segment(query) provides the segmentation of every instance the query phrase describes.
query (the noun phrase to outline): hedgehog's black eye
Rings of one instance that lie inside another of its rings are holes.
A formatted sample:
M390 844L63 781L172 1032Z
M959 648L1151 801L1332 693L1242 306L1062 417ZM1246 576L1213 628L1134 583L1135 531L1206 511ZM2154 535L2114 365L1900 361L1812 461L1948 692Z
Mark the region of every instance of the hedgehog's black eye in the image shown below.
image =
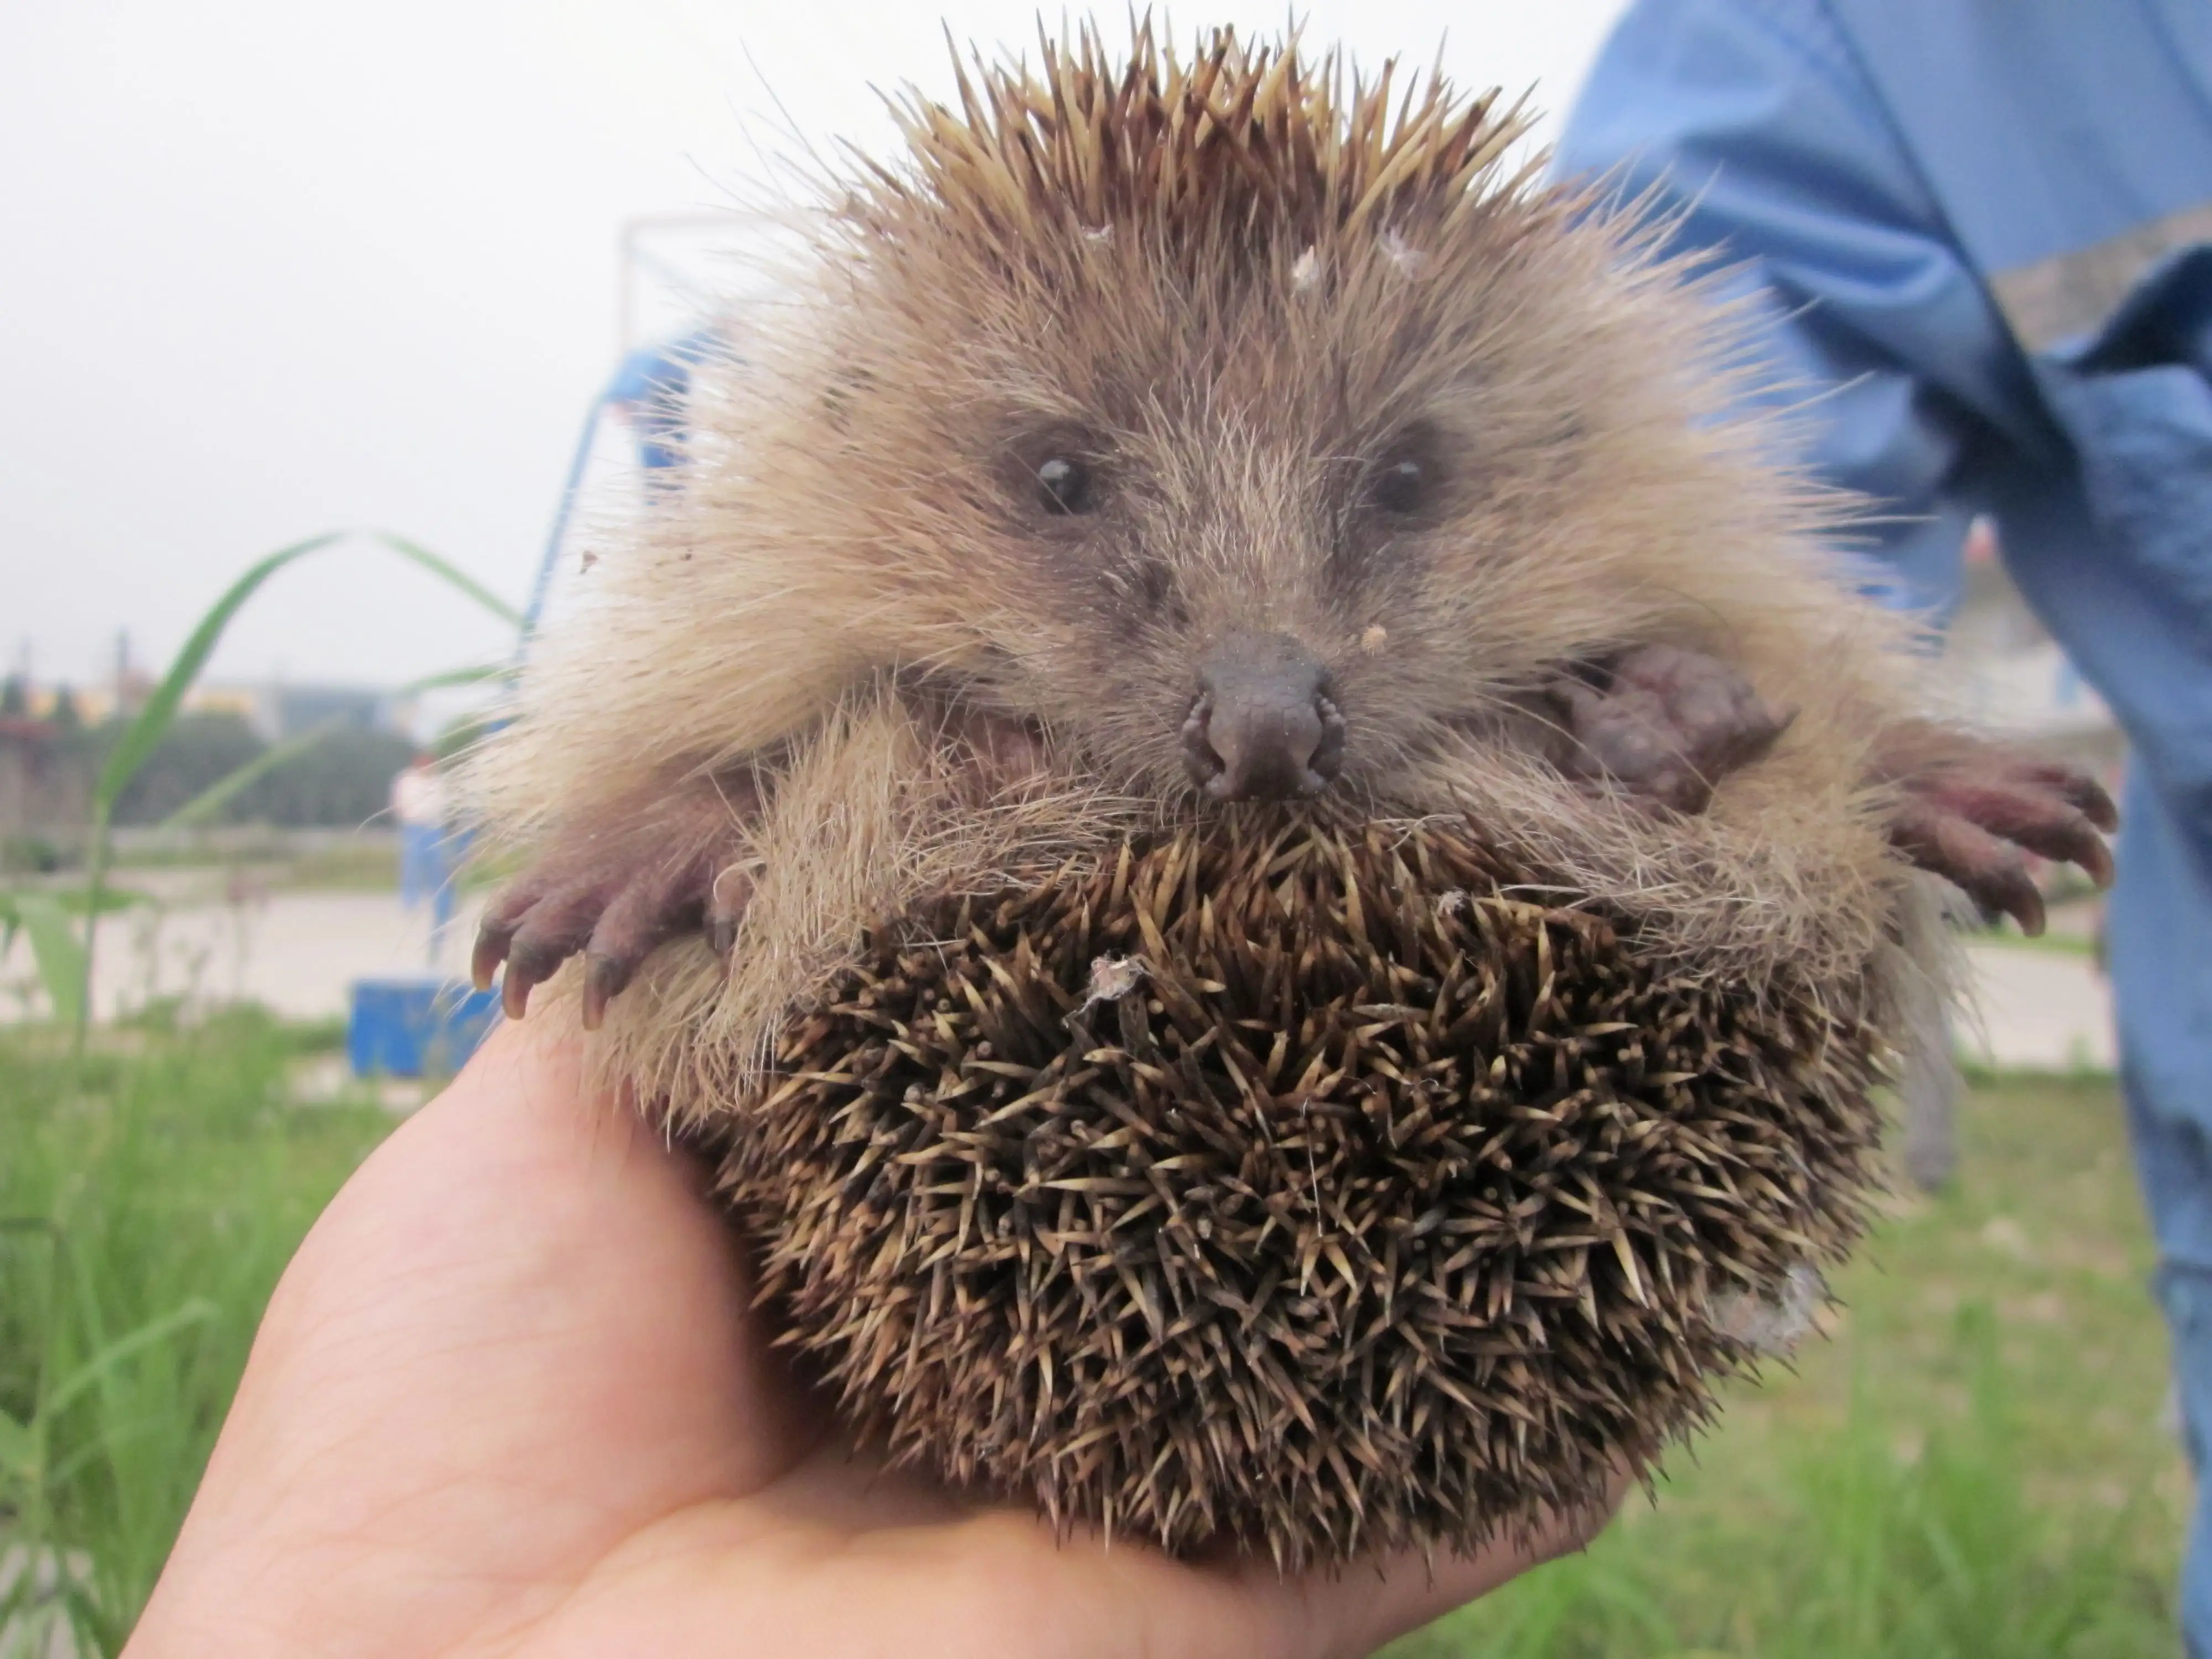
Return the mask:
M1401 516L1419 513L1428 503L1431 494L1431 468L1421 459L1410 456L1401 456L1384 464L1370 476L1368 494L1372 504L1387 513Z
M1041 503L1048 511L1060 514L1079 514L1090 511L1094 495L1091 468L1082 460L1062 455L1051 456L1038 464L1034 471Z
M1449 483L1442 434L1431 421L1419 418L1399 430L1367 465L1359 487L1364 507L1388 518L1421 518L1442 507Z
M1009 505L1018 507L1018 519L1036 532L1037 515L1055 519L1091 515L1108 505L1113 479L1110 445L1102 434L1077 422L1055 422L1012 435L999 457L999 479Z

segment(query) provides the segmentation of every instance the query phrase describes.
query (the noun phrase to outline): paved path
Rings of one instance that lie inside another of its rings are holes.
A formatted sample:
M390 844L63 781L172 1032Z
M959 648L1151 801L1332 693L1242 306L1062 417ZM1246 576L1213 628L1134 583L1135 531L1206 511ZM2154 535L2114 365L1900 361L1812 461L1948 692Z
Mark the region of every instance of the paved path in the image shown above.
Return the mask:
M94 1006L103 1018L166 996L257 1000L289 1018L342 1018L349 1008L350 984L362 977L421 974L432 961L426 915L405 912L390 893L284 892L234 903L186 901L118 913L103 920L95 951ZM33 978L27 943L21 939L0 963L0 1022L22 1017L24 986ZM454 977L464 973L477 910L465 906L438 953L435 964Z
M1978 945L1969 948L1980 1030L1963 1020L1955 1036L1962 1055L1986 1065L2033 1070L2112 1069L2116 1063L2110 988L2087 956L2021 946Z
M215 903L179 887L165 906L114 915L102 924L96 962L95 1006L104 1018L165 994L257 1000L289 1018L343 1018L351 982L359 977L421 972L428 958L428 926L386 893L290 892ZM1969 953L1978 986L1981 1029L1963 1023L1958 1036L1966 1055L1989 1065L2037 1069L2110 1068L2113 1063L2109 991L2087 957L2046 950L1975 945ZM21 1017L32 975L27 946L21 939L0 964L0 1022ZM456 978L464 971L476 914L465 908L443 944L439 964Z

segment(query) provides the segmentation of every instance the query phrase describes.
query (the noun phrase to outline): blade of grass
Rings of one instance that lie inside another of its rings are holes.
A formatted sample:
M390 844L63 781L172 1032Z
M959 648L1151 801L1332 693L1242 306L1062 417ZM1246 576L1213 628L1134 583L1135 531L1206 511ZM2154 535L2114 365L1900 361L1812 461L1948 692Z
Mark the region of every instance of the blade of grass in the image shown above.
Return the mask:
M330 532L279 549L252 564L204 615L155 690L108 756L95 784L88 838L88 886L91 899L83 944L80 991L74 1006L74 1053L81 1058L88 1038L91 1006L90 990L100 898L111 857L110 820L121 791L158 747L175 720L184 697L239 609L275 574L301 558L344 540L349 532ZM368 537L432 573L505 621L520 627L521 614L447 559L416 543L384 530L365 532Z
M216 1306L205 1298L195 1297L167 1313L149 1321L106 1345L48 1391L41 1404L41 1413L49 1416L57 1413L133 1354L191 1326L205 1322L216 1315Z
M5 1491L7 1483L15 1480L28 1481L35 1476L38 1459L37 1442L30 1425L3 1412L0 1412L0 1491Z
M502 620L520 628L523 614L444 557L405 538L380 529L365 532L372 538L437 574Z
M237 611L274 574L298 559L342 540L343 532L331 532L291 544L261 558L236 580L200 621L160 684L108 756L95 783L88 839L88 886L90 895L82 952L81 988L74 1005L74 1051L81 1059L88 1036L100 896L111 857L110 822L116 799L173 726L183 698Z
M109 886L104 889L98 897L100 913L104 915L153 903L153 895L139 890ZM69 916L80 917L91 914L94 896L87 887L70 887L44 890Z
M506 678L514 672L511 664L482 665L446 671L404 684L394 695L401 698L434 690L488 683Z
M29 940L36 970L59 1021L76 1021L82 1018L82 1000L89 996L88 971L85 945L80 943L72 927L68 911L58 896L43 891L15 895L10 902L15 919Z
M173 722L182 700L237 611L270 577L296 560L345 539L349 532L328 532L266 555L240 575L204 617L158 686L108 757L95 787L95 801L111 808L124 787L156 748ZM385 531L368 532L371 538L437 575L503 620L519 625L520 614L443 557L412 542Z
M307 752L346 723L346 716L334 715L291 738L275 744L220 779L156 824L161 830L187 828L205 822L251 785ZM479 665L439 672L402 684L393 695L403 699L432 690L485 683L504 678L510 671L505 665Z
M182 700L236 612L270 576L298 559L342 540L345 532L331 532L284 547L257 562L235 580L200 621L162 679L108 756L94 787L95 812L101 825L125 786L149 757L173 723Z
M204 823L253 782L308 751L347 722L347 715L333 715L296 736L273 745L228 774L158 823L158 830L176 830Z

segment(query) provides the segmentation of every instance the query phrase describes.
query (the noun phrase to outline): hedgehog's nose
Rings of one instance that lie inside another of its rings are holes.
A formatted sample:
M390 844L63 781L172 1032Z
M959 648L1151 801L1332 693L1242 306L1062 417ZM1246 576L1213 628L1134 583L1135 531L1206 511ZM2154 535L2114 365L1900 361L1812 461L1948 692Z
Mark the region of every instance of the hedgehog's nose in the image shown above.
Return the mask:
M1195 783L1217 800L1281 799L1319 793L1341 767L1345 721L1331 696L1328 672L1299 641L1287 635L1232 635L1220 642L1201 671L1200 691L1181 730L1187 765Z

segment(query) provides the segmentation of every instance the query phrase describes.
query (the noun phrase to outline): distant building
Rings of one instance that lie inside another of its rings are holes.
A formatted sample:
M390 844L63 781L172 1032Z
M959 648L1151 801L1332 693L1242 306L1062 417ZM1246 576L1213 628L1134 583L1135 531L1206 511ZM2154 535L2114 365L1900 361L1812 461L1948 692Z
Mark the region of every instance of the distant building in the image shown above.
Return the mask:
M83 828L90 799L87 770L51 720L16 718L0 720L0 839L22 837L55 839L73 836Z
M246 720L264 741L277 743L329 722L356 729L410 736L416 710L416 701L377 687L272 682L200 683L186 692L182 706L186 712L234 714ZM115 687L111 684L72 690L70 694L82 724L96 726L112 717L118 708ZM53 686L31 687L27 701L33 716L51 719L58 692ZM143 706L153 682L136 675L125 687L121 706L127 714Z
M196 712L237 714L266 741L279 742L329 724L357 730L410 735L416 714L415 701L378 688L272 682L254 684L212 684L198 686L185 698L185 708Z
M270 714L264 706L267 701L265 686L232 684L210 684L203 683L193 687L186 695L182 706L186 711L198 714L227 714L238 715L265 738L270 735Z
M404 734L412 718L412 703L395 697L392 693L376 689L324 685L283 684L270 686L267 699L268 717L273 723L272 738L277 740L295 737L316 726L330 723L360 730Z
M80 724L94 726L113 717L118 707L117 689L112 682L65 688ZM27 703L32 717L47 721L54 718L64 688L50 685L28 687ZM122 706L125 712L134 712L142 706L152 685L135 676L125 685Z

